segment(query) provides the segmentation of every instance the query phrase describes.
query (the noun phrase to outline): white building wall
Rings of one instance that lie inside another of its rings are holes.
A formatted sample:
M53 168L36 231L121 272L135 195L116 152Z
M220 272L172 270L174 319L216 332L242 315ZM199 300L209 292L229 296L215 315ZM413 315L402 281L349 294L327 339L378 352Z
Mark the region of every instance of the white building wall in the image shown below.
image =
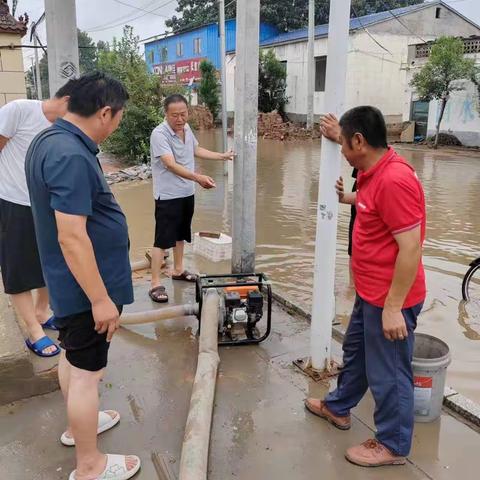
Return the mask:
M408 61L409 45L419 42L419 38L428 41L436 39L441 35L467 36L480 34L480 30L458 15L442 7L440 18L435 18L437 4L401 18L402 22L407 28L394 19L368 27L369 34L361 29L350 34L347 74L346 108L368 104L379 107L390 122L409 120L411 103L414 96L409 85L412 74ZM302 120L306 117L307 55L307 41L272 47L280 61L287 61L287 94L289 101L285 110L293 119ZM227 55L227 106L229 113L234 111L234 85L235 55ZM314 101L314 114L319 115L324 114L324 92L315 92ZM327 55L327 37L315 40L315 56Z
M441 132L449 133L455 135L465 146L480 146L480 110L479 97L477 89L470 81L465 82L465 90L461 91L453 92L446 106L440 129ZM428 135L434 135L440 111L440 101L432 101L429 108Z
M406 72L401 70L401 65L405 66L408 52L408 41L400 35L382 34L378 36L382 43L387 46L392 55L386 52L380 47L364 32L358 32L350 36L347 66L347 92L346 109L363 104L369 104L374 105L381 109L387 117L391 117L392 121L400 120L402 115L405 87ZM289 101L286 107L286 112L291 116L299 120L306 115L307 53L307 42L302 42L273 47L276 55L279 60L287 62L287 94ZM229 112L234 110L234 69L235 60L234 55L230 55L227 61L227 105ZM315 92L314 99L314 114L319 115L324 114L325 92ZM327 55L327 38L315 40L315 57Z

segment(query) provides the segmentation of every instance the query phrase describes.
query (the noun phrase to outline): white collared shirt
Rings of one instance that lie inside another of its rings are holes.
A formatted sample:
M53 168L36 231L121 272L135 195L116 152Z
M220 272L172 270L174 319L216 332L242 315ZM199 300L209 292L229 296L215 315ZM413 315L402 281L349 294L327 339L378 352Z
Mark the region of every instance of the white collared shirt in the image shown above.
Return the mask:
M188 197L195 194L195 182L185 179L168 170L162 161L160 157L168 154L172 155L177 163L182 166L193 172L195 167L194 153L198 143L189 125L185 124L185 142L177 135L166 121L155 128L151 134L150 143L153 189L155 199L163 200Z

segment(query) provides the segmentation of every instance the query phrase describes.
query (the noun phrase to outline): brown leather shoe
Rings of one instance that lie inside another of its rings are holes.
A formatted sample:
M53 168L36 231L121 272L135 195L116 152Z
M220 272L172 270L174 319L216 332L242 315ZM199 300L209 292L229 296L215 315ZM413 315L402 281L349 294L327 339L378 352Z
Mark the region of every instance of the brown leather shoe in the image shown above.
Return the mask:
M375 467L391 465L404 465L406 462L406 458L401 456L394 455L391 451L375 439L369 439L360 445L349 448L346 453L345 456L347 460L356 465L367 467Z
M312 398L307 398L305 401L305 406L308 411L317 416L326 420L337 428L341 430L349 430L351 427L351 422L350 415L341 417L333 414L326 406L324 402L318 399Z

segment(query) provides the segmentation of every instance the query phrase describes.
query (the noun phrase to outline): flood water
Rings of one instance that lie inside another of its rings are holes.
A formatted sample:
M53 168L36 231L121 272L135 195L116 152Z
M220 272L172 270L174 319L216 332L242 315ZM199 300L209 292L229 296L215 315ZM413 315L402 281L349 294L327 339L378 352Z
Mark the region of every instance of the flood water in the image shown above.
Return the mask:
M419 322L418 331L429 333L446 341L451 349L453 360L449 368L447 384L480 403L480 305L461 303L461 282L470 262L480 254L480 155L467 152L442 152L424 151L398 147L397 150L413 164L424 186L427 204L427 237L424 250L424 262L427 274L428 297ZM265 140L259 140L257 191L257 270L267 273L273 282L275 290L308 309L311 305L320 149L318 141L287 143ZM132 258L140 258L145 250L152 246L154 228L152 187L150 181L132 184L124 183L115 186L114 191L127 216L132 244ZM194 231L211 230L230 233L232 192L226 183L221 162L197 161L198 170L215 178L218 188L208 191L197 188L196 209L193 226ZM349 280L347 247L348 237L349 207L340 205L336 279L336 313L345 325L353 304L354 293ZM229 272L229 262L214 263L191 255L187 256L187 266L203 273ZM221 140L220 131L199 133L198 138L203 147L220 150ZM350 178L350 167L344 162L342 169L348 188L353 183Z

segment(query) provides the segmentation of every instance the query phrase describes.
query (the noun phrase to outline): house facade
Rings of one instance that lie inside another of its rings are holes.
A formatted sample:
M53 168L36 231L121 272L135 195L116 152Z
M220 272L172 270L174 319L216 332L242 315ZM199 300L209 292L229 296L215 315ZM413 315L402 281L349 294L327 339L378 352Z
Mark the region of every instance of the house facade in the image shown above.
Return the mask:
M346 109L363 104L374 105L381 109L388 121L392 123L410 119L412 104L411 90L408 85L412 66L409 62L410 46L415 43L432 41L443 35L468 37L480 35L480 27L442 1L435 1L351 19L347 67ZM261 49L273 49L278 59L284 63L287 73L287 94L289 101L286 107L286 113L292 120L305 121L307 110L307 47L308 33L307 28L281 34L261 41ZM314 48L316 65L315 78L314 112L317 117L325 113L325 80L327 57L328 25L316 26ZM234 90L235 52L231 49L227 55L227 108L230 113L234 110Z
M26 34L27 30L28 17L22 17L18 20L13 17L10 13L9 7L6 0L0 0L0 107L5 104L13 100L21 98L26 98L26 91L23 60L21 45L22 37Z
M168 84L180 83L186 85L198 82L200 78L200 72L199 67L202 60L210 60L218 71L221 65L219 35L219 28L217 22L193 29L161 37L145 43L145 58L150 71L162 77L163 83ZM236 44L236 19L226 20L226 51L234 51ZM278 34L278 28L262 23L260 27L260 40L264 41Z

